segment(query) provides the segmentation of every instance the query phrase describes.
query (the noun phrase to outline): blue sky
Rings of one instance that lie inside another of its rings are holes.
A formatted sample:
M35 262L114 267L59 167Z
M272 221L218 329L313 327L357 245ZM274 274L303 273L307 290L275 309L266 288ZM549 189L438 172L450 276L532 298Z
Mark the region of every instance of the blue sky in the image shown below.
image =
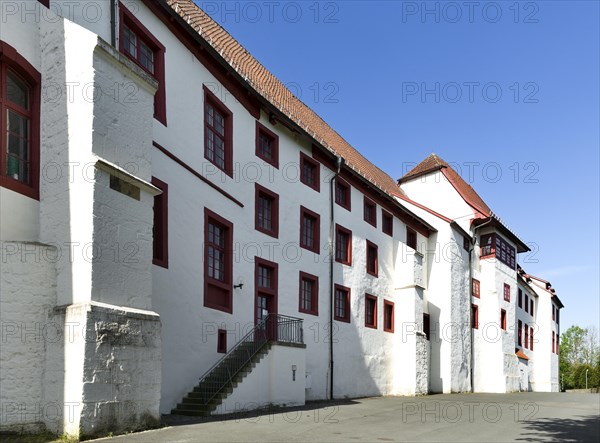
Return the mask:
M600 140L599 1L477 2L471 8L463 2L346 1L342 2L207 2L195 0L262 63L364 155L396 179L432 152L451 162L499 216L534 250L518 258L526 271L551 281L566 308L561 315L561 331L573 324L598 326L600 321L599 254L599 162Z

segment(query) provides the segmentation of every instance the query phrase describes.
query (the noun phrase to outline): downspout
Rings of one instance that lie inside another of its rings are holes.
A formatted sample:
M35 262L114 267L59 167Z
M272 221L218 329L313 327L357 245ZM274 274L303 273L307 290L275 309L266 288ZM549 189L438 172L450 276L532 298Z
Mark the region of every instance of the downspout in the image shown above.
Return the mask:
M329 325L329 372L330 378L329 382L330 386L329 395L330 400L334 400L333 393L333 386L334 378L333 371L334 367L333 352L333 331L334 309L334 277L333 275L335 255L335 229L334 206L335 197L334 192L334 183L336 178L339 174L342 166L344 162L343 158L338 156L336 159L336 172L330 182L330 249L331 253L330 260L330 276Z
M470 361L470 372L471 392L475 392L474 389L474 334L472 324L473 321L472 317L473 291L473 276L472 261L473 252L477 243L476 230L492 222L491 217L490 220L486 222L479 226L474 227L472 233L473 237L471 243L471 247L469 250L469 295L470 305L468 310L469 314L469 320L470 340L471 344Z
M111 45L116 48L116 43L117 45L116 38L117 33L116 30L116 17L117 1L119 0L111 0L110 3L110 15L111 37Z

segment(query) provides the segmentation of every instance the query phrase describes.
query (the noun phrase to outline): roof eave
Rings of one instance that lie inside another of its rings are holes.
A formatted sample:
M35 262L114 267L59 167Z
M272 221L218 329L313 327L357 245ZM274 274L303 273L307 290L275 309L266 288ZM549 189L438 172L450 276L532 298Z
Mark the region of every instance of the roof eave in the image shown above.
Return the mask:
M509 229L497 218L493 216L482 218L476 218L472 220L472 225L475 226L486 224L486 226L491 226L496 228L516 245L518 253L527 252L531 250L520 238Z

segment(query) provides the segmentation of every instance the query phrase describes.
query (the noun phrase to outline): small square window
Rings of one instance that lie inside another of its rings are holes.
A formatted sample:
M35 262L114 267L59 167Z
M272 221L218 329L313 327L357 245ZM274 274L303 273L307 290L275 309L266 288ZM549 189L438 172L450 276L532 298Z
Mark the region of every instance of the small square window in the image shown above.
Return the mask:
M382 232L383 232L388 235L393 236L393 215L382 209Z
M475 279L472 279L472 288L473 296L479 298L480 298L480 284L479 280Z
M394 303L384 299L384 323L383 328L385 332L394 332Z
M504 301L510 302L510 291L511 293L510 287L509 285L505 283L504 286L504 292L503 290L504 296Z
M313 189L318 192L320 191L320 164L315 160L311 158L305 154L301 152L300 155L300 179L302 183Z
M279 196L276 194L255 183L255 229L273 237L278 238L279 208Z
M256 156L275 167L275 168L279 168L279 137L273 132L257 121L256 124Z
M227 351L227 331L222 329L218 329L217 344L217 352L220 353L226 353Z
M506 331L507 327L506 325L507 323L506 315L507 317L506 310L502 309L501 308L500 319L500 325L501 329Z
M307 314L318 315L318 277L304 272L300 272L299 302L299 311Z
M302 206L300 207L300 246L303 248L318 254L320 251L320 217L318 213L313 212Z
M341 226L336 224L336 241L335 258L337 262L348 265L352 265L352 232L346 229Z
M417 250L417 235L416 231L408 227L407 228L407 246L415 250Z
M366 260L366 269L367 273L373 276L378 277L378 247L373 243L367 240L367 244L366 253L367 253Z
M343 180L337 176L335 186L335 201L336 203L351 212L351 190L350 185Z
M335 293L334 306L334 316L335 320L346 322L350 323L350 288L344 287L336 284L334 292Z
M364 220L370 224L376 227L377 225L376 208L376 204L365 196L364 199Z
M377 329L377 297L373 296L374 295L365 294L365 326L367 327Z

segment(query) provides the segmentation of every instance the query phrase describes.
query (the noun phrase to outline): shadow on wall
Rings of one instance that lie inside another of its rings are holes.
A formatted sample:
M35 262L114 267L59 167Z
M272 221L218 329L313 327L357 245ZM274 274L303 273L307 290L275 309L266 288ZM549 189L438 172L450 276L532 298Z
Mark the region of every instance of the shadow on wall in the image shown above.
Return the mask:
M440 328L440 308L429 302L430 326L431 330L430 351L429 384L429 389L430 393L441 393L443 390L443 383L441 377L441 350L442 340Z
M587 415L585 416L577 416L579 419L567 419L551 418L541 419L523 422L524 430L521 437L516 439L517 441L538 442L587 442L598 441L600 436L600 419L598 415Z

